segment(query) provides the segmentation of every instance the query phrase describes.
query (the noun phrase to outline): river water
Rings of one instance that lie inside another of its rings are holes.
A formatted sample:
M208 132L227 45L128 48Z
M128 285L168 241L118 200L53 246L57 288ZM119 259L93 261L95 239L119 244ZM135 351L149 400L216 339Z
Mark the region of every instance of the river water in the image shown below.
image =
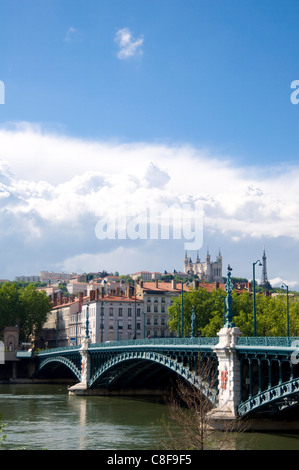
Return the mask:
M87 397L69 396L65 385L12 385L0 384L0 414L5 425L6 438L2 449L51 450L154 450L161 449L161 437L164 431L160 421L163 415L167 415L168 409L166 405L154 399L148 400L144 399L94 396ZM299 450L299 433L290 434L278 433L245 433L236 438L236 448L245 449L274 450Z

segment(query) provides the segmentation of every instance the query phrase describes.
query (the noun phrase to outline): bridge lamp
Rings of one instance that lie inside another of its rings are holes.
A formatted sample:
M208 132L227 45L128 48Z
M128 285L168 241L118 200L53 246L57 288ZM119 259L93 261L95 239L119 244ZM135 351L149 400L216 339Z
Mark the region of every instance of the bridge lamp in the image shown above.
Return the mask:
M143 321L143 334L145 340L145 328L146 318L146 314L145 312L141 312L141 316L142 314L144 318Z
M182 285L181 290L181 329L182 337L184 337L184 308L183 293L183 289L184 283L182 280L181 287ZM189 283L187 280L186 285L189 285Z
M180 329L180 304L178 304L178 338L182 337L181 336Z
M89 307L87 304L86 309L86 327L85 338L88 339L89 337Z
M289 337L289 296L288 287L284 282L281 287L284 288L285 286L287 293L287 337Z
M119 320L117 319L113 320L116 322L117 328L117 336L116 340L119 341Z
M191 324L191 338L194 338L195 336L195 322L196 318L194 306L192 306Z
M255 279L255 267L257 263L259 263L258 266L262 266L262 264L259 259L254 263L253 264L253 311L254 329L254 336L256 336L256 304Z

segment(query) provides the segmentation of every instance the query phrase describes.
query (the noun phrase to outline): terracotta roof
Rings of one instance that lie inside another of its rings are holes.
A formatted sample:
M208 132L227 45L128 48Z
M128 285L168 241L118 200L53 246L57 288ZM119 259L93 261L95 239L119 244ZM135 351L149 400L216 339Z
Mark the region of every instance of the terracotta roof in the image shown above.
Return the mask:
M170 292L178 292L178 293L182 291L182 288L181 283L176 282L176 287L174 290L172 287L172 283L166 282L159 282L156 284L155 280L154 282L144 282L142 287L140 286L142 290L147 290L159 292L167 291ZM184 292L188 292L190 287L185 284L183 286L183 290Z

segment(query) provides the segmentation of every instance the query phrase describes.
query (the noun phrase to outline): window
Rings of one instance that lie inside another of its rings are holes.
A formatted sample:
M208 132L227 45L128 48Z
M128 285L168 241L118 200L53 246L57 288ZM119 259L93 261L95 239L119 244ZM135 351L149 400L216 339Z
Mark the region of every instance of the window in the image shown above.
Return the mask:
M132 308L128 308L128 317L131 317L132 315Z
M119 308L118 315L121 316L122 316L122 308Z
M109 316L113 316L113 307L110 307L109 310Z
M151 307L149 304L147 307L147 312L150 313L151 311Z

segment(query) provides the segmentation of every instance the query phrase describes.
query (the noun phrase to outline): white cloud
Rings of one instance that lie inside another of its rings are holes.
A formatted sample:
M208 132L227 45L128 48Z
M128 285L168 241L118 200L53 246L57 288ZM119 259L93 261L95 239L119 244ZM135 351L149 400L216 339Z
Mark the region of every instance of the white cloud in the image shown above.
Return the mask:
M123 28L118 30L115 36L115 41L118 45L120 49L117 55L118 59L127 59L134 56L143 54L142 48L144 40L143 35L136 39L133 36L132 32L127 28Z
M162 203L168 205L200 201L204 209L204 229L218 239L223 251L222 238L230 239L236 248L244 249L244 243L257 240L269 239L273 240L284 237L296 244L299 240L299 197L298 193L299 167L287 167L272 170L268 178L257 169L235 168L226 157L211 156L211 152L186 146L171 146L142 143L128 144L86 141L44 131L41 127L23 124L0 129L1 148L0 153L0 239L2 246L17 245L7 262L15 266L20 265L20 256L36 257L37 249L41 265L39 269L48 269L48 262L70 265L92 265L94 256L99 256L98 261L117 259L124 265L137 260L140 265L153 259L157 244L148 255L149 245L127 246L123 240L100 241L96 238L95 229L100 216L106 213L113 217L124 203L135 214L140 214L144 208L158 207ZM28 274L33 274L33 262L31 270L29 263ZM145 268L136 266L136 270ZM169 268L165 262L165 269Z
M298 281L290 281L283 279L279 277L275 277L275 278L269 280L270 283L272 287L282 287L283 284L287 285L289 288L290 289L294 288L298 285Z
M73 27L69 27L66 34L64 38L64 41L69 43L73 41L75 39L79 40L79 30Z

